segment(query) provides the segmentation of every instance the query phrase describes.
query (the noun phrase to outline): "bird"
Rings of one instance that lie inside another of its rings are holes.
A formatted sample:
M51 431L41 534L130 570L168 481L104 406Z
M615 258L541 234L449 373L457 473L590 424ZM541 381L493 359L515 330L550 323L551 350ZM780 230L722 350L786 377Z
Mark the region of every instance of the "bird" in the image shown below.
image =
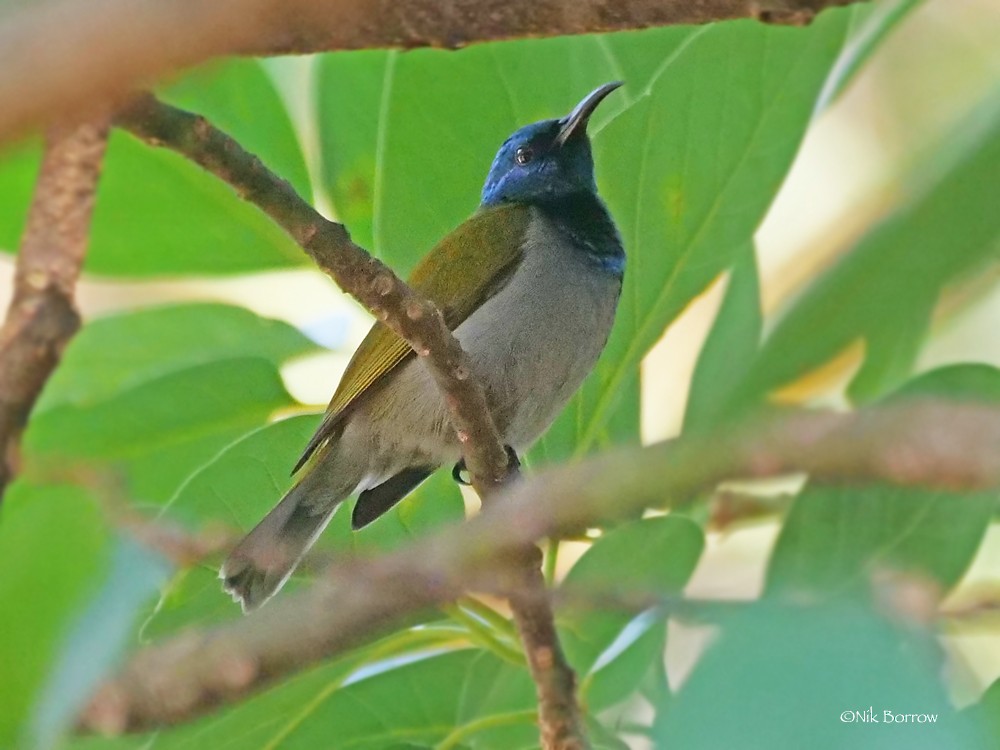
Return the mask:
M594 89L564 117L540 121L518 129L501 145L490 167L476 212L439 242L416 267L408 280L414 291L437 305L481 380L492 417L513 463L540 438L593 369L610 335L624 278L625 256L621 235L597 189L588 123L598 105L623 83L616 80ZM344 500L360 492L352 513L352 528L362 528L389 510L439 467L455 464L456 479L462 457L461 444L450 422L448 409L427 368L407 343L381 322L376 322L352 357L318 429L293 470L294 484L281 500L232 550L219 570L224 589L248 612L261 606L281 588Z

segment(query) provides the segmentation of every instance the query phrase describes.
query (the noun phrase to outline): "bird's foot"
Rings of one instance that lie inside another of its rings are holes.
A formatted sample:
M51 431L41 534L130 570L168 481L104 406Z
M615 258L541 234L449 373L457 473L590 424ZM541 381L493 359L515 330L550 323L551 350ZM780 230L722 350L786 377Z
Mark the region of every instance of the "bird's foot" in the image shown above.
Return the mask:
M462 473L467 473L467 469L465 459L463 458L454 465L452 472L452 476L455 482L463 486L471 486L471 478L466 478Z
M464 457L454 465L452 472L452 476L455 482L464 486L471 486L471 476L469 476L467 467ZM520 469L521 463L516 451L509 445L504 446L508 461L507 467L509 471L516 471Z

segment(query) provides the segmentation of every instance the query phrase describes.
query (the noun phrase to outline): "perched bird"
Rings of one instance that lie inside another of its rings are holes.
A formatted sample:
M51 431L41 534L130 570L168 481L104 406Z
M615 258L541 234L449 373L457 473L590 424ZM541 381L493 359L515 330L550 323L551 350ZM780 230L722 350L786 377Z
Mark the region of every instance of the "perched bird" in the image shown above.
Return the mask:
M445 237L417 266L409 281L415 291L436 303L481 378L492 416L514 459L540 437L590 372L609 337L621 288L625 261L620 235L597 191L587 122L599 103L622 83L612 82L595 89L565 117L533 123L515 132L499 149L486 179L478 212ZM427 369L404 341L382 324L376 322L352 358L322 422L294 470L298 482L229 555L220 572L225 588L248 611L261 605L281 587L344 499L360 491L352 516L353 528L362 528L390 509L436 469L461 460L461 446L450 424L447 408Z

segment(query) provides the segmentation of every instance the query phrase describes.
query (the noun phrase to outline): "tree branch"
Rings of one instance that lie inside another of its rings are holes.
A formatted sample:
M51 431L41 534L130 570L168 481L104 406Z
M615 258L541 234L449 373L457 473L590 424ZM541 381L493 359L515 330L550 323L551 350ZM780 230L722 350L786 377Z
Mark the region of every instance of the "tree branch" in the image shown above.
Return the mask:
M104 121L51 129L46 140L45 152L16 266L13 298L0 334L0 497L18 469L20 438L34 404L59 360L66 344L79 328L80 320L74 301L75 287L85 255L94 198L107 138L107 125Z
M769 22L805 23L823 8L848 4L852 0L439 0L212 0L162 0L153 3L130 0L54 0L24 5L0 18L0 142L58 116L87 111L96 102L106 103L161 79L166 74L226 54L264 55L372 48L456 47L491 40L640 29L671 24L699 24L734 18L755 18Z
M193 160L234 187L241 196L261 208L294 238L326 273L408 343L424 359L446 401L474 487L486 505L497 491L514 473L490 414L481 382L475 377L468 357L445 324L437 307L413 293L391 270L352 242L343 226L325 219L298 195L289 184L269 171L258 159L203 118L166 105L146 94L136 99L117 116L118 123L151 144L168 147ZM574 691L575 678L558 642L537 549L532 543L518 555L520 580L511 604L537 688L544 748L572 750L587 746Z
M807 472L814 482L876 481L953 490L972 490L1000 486L1000 408L919 400L848 415L804 411L712 435L696 436L640 449L613 452L570 466L558 467L507 487L481 515L381 558L336 566L310 589L278 599L257 614L217 627L189 632L139 652L119 675L105 683L81 718L82 728L114 732L135 731L177 723L241 698L294 671L368 641L419 610L453 599L466 587L509 590L518 579L498 580L508 561L538 539L637 515L645 508L677 506L724 480Z

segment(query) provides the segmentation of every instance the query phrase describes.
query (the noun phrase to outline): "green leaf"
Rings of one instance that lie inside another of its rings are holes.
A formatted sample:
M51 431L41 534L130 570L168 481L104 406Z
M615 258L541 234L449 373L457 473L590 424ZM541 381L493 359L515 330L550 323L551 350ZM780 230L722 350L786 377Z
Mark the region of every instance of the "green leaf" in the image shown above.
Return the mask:
M182 78L164 88L159 94L169 103L204 116L239 142L246 150L260 158L265 165L290 183L305 200L312 200L312 194L308 172L303 154L289 114L271 78L259 61L247 58L232 58L222 61L216 61L188 73Z
M822 597L865 594L870 588L871 573L880 568L890 568L929 578L946 591L956 584L973 560L997 506L996 491L966 493L894 487L886 485L858 488L809 485L799 494L781 530L768 567L766 591L770 594L806 594ZM892 397L932 396L1000 403L1000 370L978 364L939 369L914 380Z
M0 643L0 747L10 748L18 746L19 739L31 742L26 726L36 697L51 675L55 661L62 651L72 625L97 589L109 563L109 535L97 506L81 489L67 486L34 487L22 480L11 486L4 497L3 521L0 525L0 569L7 572L0 577L0 609L4 614L3 636Z
M381 750L405 747L429 748L448 737L456 728L476 719L492 716L504 706L517 706L520 710L504 725L469 734L460 746L490 750L519 750L532 744L497 744L497 739L529 735L537 747L537 729L523 711L533 706L534 690L526 672L483 652L467 649L457 651L410 656L357 669L349 660L311 670L219 715L142 738L129 738L127 743L95 739L72 744L73 750L116 750L140 746L153 750L204 748L279 747L283 750L311 750L335 743L337 750ZM467 695L466 690L472 675L496 679L497 693ZM510 726L517 730L514 735L502 731Z
M787 173L803 135L822 81L844 38L847 13L825 13L806 29L790 29L740 22L704 27L666 58L648 92L598 134L595 143L598 182L622 233L629 261L615 329L594 374L560 418L576 436L572 443L580 453L597 445L619 407L620 396L634 389L641 360L672 320L729 265L749 243ZM637 417L633 414L631 435L619 433L616 439L637 439Z
M32 420L24 442L30 470L43 476L75 464L93 465L121 472L132 494L138 501L161 502L167 499L187 475L236 438L265 422L275 410L292 404L274 364L258 358L227 359L189 367L148 380L96 402L53 407Z
M283 231L259 209L238 197L232 188L183 157L166 150L153 148L123 132L112 132L98 193L85 271L112 276L189 275L230 274L305 265L308 258Z
M676 696L664 720L657 726L656 746L696 750L735 747L751 749L808 747L820 750L847 748L862 750L906 748L959 750L984 747L977 726L955 714L940 680L942 655L931 634L893 624L866 610L848 606L796 609L759 605L728 622ZM885 713L935 716L935 721L886 722ZM873 716L879 723L863 721L864 716Z
M18 250L38 171L40 148L33 139L13 146L5 146L0 153L0 250L13 253Z
M646 612L629 622L609 648L603 653L580 688L590 711L599 711L620 703L631 696L658 670L663 671L667 636L665 618L657 612Z
M282 420L260 427L229 446L190 477L163 510L165 514L182 523L197 524L213 518L249 531L291 485L290 472L303 448L319 424L320 415L305 415Z
M962 713L969 721L977 723L982 726L987 740L983 747L997 747L1000 743L1000 680L995 680L986 690L977 702L964 709Z
M339 218L348 228L354 241L374 252L373 227L379 124L384 115L383 91L387 78L391 81L391 72L396 53L382 51L321 54L317 62L319 135L322 152L322 176Z
M132 627L139 609L165 582L170 566L164 558L128 539L119 539L114 548L110 573L101 588L91 600L85 611L77 618L54 663L54 667L33 713L29 734L32 739L31 745L43 748L54 747L59 737L71 729L79 713L102 677L114 667L132 636Z
M305 265L308 257L263 212L239 198L231 188L183 157L145 145L126 133L112 133L101 177L85 269L92 273L121 276L228 274ZM301 151L286 110L271 82L257 62L242 59L197 71L166 90L167 99L206 113L299 190L305 199L310 200L309 183ZM14 251L24 222L41 149L31 144L0 159L0 247Z
M259 317L245 308L220 304L200 303L173 305L114 315L88 322L70 344L35 410L36 414L63 404L84 405L111 398L117 393L145 382L183 369L224 359L254 357L280 365L292 358L319 349L295 328L283 322Z
M911 370L942 288L952 280L972 272L995 256L1000 245L1000 213L994 210L993 196L1000 190L1000 88L994 96L968 116L908 183L900 206L868 232L847 255L825 274L786 312L764 344L737 400L746 404L824 364L858 339L866 340L866 361L850 390L855 401L869 401L896 387Z
M748 245L733 265L724 299L712 328L699 355L693 376L685 411L684 426L686 431L710 428L716 424L731 395L739 386L756 353L761 338L763 325L756 254L752 245Z
M585 601L588 596L621 595L626 602L629 596L654 597L677 595L691 576L704 547L704 539L700 528L688 519L673 515L640 520L612 529L601 536L570 570L562 587L569 596L577 595ZM591 704L598 707L622 698L636 688L649 670L653 654L661 654L665 636L662 618L656 618L654 622L634 623L634 615L602 605L591 609L576 609L560 617L560 634L569 662L583 678L582 689ZM608 665L623 657L623 661L614 670ZM595 696L589 693L592 684L596 685Z

